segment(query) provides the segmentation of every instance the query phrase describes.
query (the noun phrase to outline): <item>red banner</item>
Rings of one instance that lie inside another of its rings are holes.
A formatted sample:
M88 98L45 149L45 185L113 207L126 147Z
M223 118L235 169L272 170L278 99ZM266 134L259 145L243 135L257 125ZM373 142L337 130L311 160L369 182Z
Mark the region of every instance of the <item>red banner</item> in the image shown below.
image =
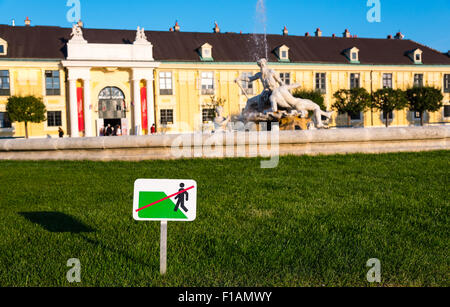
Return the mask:
M142 129L144 130L148 130L148 121L147 102L147 91L146 87L142 87L141 90L141 109L142 125Z
M84 121L83 102L83 89L82 87L78 87L77 89L77 93L78 119L78 128L80 132L84 131Z

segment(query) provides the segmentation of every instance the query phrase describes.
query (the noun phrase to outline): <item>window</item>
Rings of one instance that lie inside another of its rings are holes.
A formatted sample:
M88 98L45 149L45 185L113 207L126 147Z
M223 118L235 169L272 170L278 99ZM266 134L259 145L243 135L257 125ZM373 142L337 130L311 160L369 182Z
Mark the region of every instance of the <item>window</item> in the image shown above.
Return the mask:
M360 74L358 73L351 73L350 76L350 89L359 88L360 86Z
M173 115L173 110L171 109L161 109L160 112L160 121L162 125L174 124L172 123L174 122Z
M290 73L280 73L280 77L283 82L287 85L290 85L291 84L290 80L291 82L291 77Z
M421 54L417 53L415 56L416 61L421 61Z
M160 95L171 95L173 94L172 79L172 72L160 72L159 75L159 79Z
M7 55L7 53L8 45L6 41L0 38L0 55Z
M46 84L46 95L49 96L55 96L60 95L60 75L59 71L47 71L45 72Z
M349 113L351 120L358 121L360 121L362 117L361 118L361 113L359 112L357 113Z
M416 111L413 111L414 117L416 119L420 119L421 117L421 113Z
M450 118L450 105L445 105L444 108L444 117L448 118L449 116Z
M253 93L253 84L252 82L242 81L241 82L242 87L246 94L252 95ZM247 79L254 75L250 72L245 72L241 74L241 79ZM243 90L242 93L243 94L244 94Z
M393 113L392 111L388 113L389 119L390 120L394 119L393 118ZM385 120L386 120L386 113L384 112L382 112L382 119Z
M444 77L444 92L446 93L450 93L450 74L445 74Z
M203 109L202 112L202 119L204 123L208 122L212 122L214 119L216 115L215 114L215 109Z
M383 74L383 88L393 88L392 78L392 74L390 73L386 73L388 74Z
M58 127L62 126L61 113L61 111L48 111L47 114L47 126L50 127Z
M0 128L10 128L12 127L11 122L9 119L8 114L5 112L0 112Z
M285 45L281 45L283 46L278 47L275 52L279 60L282 61L288 62L289 60L289 47Z
M206 43L201 46L199 52L200 50L200 56L202 61L213 61L212 52L212 47L210 44Z
M414 77L414 86L417 87L423 87L423 74L415 74Z
M316 77L315 81L316 85L316 90L321 92L322 93L326 93L326 73L316 73Z
M9 96L10 94L10 84L9 71L7 70L0 70L0 96Z
M201 91L202 95L210 95L214 94L214 73L212 72L202 72L201 75Z
M352 63L360 63L359 60L359 49L355 47L351 47L353 48L346 49L344 52L346 58Z

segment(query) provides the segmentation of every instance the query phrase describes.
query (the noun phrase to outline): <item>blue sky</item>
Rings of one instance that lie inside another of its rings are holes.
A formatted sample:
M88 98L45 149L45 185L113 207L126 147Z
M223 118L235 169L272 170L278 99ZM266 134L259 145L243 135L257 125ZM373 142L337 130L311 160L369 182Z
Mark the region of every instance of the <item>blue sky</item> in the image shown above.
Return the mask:
M280 34L283 26L287 26L291 35L303 35L307 32L313 33L318 26L327 37L335 33L340 36L346 27L353 33L361 37L385 38L388 34L394 34L400 30L408 38L445 52L450 49L449 21L450 17L450 0L380 0L381 8L381 23L368 23L366 16L370 9L367 5L367 0L264 0L266 8L267 33ZM210 32L216 19L223 32L263 32L263 27L260 21L263 15L256 12L257 0L187 0L153 1L80 0L81 6L81 17L87 27L94 28L135 29L139 25L148 30L168 30L178 19L183 31ZM0 0L0 24L10 24L14 18L17 25L22 25L26 16L30 17L33 25L53 25L67 27L72 26L65 16L70 8L66 6L68 0Z

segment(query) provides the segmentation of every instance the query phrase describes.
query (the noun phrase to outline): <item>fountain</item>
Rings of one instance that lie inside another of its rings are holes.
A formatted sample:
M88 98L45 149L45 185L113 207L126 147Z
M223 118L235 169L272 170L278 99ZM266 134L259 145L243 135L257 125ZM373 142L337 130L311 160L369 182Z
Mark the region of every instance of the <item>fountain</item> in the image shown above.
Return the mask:
M253 41L252 56L260 68L260 72L251 77L239 78L234 80L248 99L247 104L241 115L236 118L239 121L246 123L279 122L281 130L294 130L298 128L305 130L313 124L317 128L326 128L326 124L322 120L322 115L330 120L332 113L322 111L319 106L310 100L297 98L293 97L290 91L299 87L301 84L286 85L281 79L278 73L274 70L268 67L269 48L267 40L267 23L266 6L264 0L258 0L256 7L255 33L252 35ZM248 82L252 82L260 80L264 88L261 94L254 97L248 97L245 90L241 86L240 81ZM221 116L217 118L221 122L226 120ZM260 30L262 30L262 34L256 34ZM314 115L310 118L310 114Z
M260 72L250 77L239 77L235 81L241 89L240 81L249 82L260 80L264 88L262 93L252 98L248 97L247 105L239 117L239 121L260 123L263 122L272 122L276 121L280 123L280 129L289 130L295 130L296 126L303 130L312 122L316 128L327 128L326 124L322 120L322 116L326 117L328 121L334 112L328 112L322 111L318 105L311 100L298 98L294 97L290 91L299 87L301 84L286 85L281 79L278 72L268 67L268 61L265 59L261 59L256 63L260 68ZM312 113L312 118L308 118L310 113Z

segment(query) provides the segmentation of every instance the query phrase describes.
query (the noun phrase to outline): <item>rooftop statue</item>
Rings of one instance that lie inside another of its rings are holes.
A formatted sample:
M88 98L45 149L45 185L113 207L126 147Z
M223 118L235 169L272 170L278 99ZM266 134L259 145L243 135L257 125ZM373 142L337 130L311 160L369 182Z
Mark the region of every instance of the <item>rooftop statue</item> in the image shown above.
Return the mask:
M84 40L82 29L79 24L74 24L72 28L71 39L70 41L86 42L85 38Z
M140 28L138 25L136 36L135 43L149 43L146 36L144 28L140 29Z
M263 85L263 92L257 96L248 99L246 107L240 117L246 121L262 121L279 120L284 117L289 116L299 116L303 118L307 117L309 111L314 113L315 128L325 128L322 118L323 115L330 120L332 112L323 112L317 104L310 100L297 98L292 95L290 91L300 87L300 84L286 85L281 79L278 73L274 70L269 68L266 59L261 59L256 63L260 68L260 72L248 78L239 78L234 81L240 86L239 81L252 82L260 80Z

